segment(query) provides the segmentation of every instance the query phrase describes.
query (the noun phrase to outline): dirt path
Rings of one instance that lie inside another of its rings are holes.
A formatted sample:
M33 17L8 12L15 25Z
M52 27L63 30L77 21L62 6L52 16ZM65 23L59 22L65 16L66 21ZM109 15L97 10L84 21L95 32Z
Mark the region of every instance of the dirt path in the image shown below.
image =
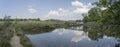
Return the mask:
M20 45L20 40L19 36L16 35L15 29L13 29L14 31L14 35L11 40L10 42L12 47L22 47L21 43Z

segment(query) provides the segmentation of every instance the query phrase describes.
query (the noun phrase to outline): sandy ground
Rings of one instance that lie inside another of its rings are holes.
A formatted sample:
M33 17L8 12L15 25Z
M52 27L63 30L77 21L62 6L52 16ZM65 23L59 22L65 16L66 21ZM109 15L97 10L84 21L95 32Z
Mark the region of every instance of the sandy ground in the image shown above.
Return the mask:
M22 47L21 43L20 45L20 40L19 35L18 37L15 33L15 29L14 32L14 36L12 37L10 42L12 47Z

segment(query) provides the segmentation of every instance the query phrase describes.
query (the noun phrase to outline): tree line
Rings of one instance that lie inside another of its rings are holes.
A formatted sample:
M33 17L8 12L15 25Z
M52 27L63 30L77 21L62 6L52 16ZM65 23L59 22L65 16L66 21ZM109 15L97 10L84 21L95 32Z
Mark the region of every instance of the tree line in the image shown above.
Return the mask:
M40 18L27 18L29 19L19 18L11 19L11 16L6 16L2 19L0 19L0 21L6 21L7 18L9 21L17 21L15 20L20 21L41 21Z

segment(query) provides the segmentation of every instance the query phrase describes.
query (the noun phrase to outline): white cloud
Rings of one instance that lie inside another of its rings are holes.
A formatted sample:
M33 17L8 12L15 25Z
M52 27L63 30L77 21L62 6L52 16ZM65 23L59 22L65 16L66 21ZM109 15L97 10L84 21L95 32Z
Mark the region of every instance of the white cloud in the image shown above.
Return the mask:
M76 0L77 1L74 1L70 4L73 4L71 5L75 7L74 11L73 9L74 13L81 14L82 14L86 13L94 6L90 4L92 3L84 4L83 3Z
M83 4L83 3L76 0L77 1L73 1L72 4L71 2L72 6L77 7L82 7L80 8L86 7L87 7L87 6Z
M54 15L58 16L59 14L59 12L58 11L50 10L51 11L47 14L50 16L54 16Z
M46 16L43 18L48 19L58 19L63 20L70 19L66 17L69 17L71 14L70 10L65 9L61 8L60 8L56 10L50 10Z
M85 14L93 7L95 6L91 5L91 3L85 4L81 2L77 1L75 1L71 2L71 4L73 9L69 8L71 9L66 9L60 8L56 10L50 10L46 16L43 18L48 19L54 19L67 20L73 20L82 19L83 18L81 14Z
M50 10L48 14L48 16L68 16L69 14L68 15L69 11L70 10L66 10L62 8L57 9L59 10Z
M76 8L73 12L78 14L82 14L86 13L91 9L85 8Z
M79 7L84 6L83 3L82 3L78 1L74 1L70 4L72 4L72 6Z
M37 10L33 8L30 8L28 9L29 13L36 13L37 11Z
M33 8L32 6L28 6L29 8L28 9L29 13L33 14L34 13L38 12L37 9Z

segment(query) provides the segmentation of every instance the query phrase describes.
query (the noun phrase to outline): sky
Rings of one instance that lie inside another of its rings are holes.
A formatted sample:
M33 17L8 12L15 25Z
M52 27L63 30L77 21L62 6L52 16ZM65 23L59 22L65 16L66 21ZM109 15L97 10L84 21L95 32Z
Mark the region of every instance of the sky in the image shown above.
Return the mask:
M11 16L11 18L40 18L41 20L52 19L67 20L74 20L83 19L83 18L82 14L86 14L93 6L94 8L94 6L90 4L93 3L99 0L0 0L0 18L2 18L6 15L5 14L9 16Z

